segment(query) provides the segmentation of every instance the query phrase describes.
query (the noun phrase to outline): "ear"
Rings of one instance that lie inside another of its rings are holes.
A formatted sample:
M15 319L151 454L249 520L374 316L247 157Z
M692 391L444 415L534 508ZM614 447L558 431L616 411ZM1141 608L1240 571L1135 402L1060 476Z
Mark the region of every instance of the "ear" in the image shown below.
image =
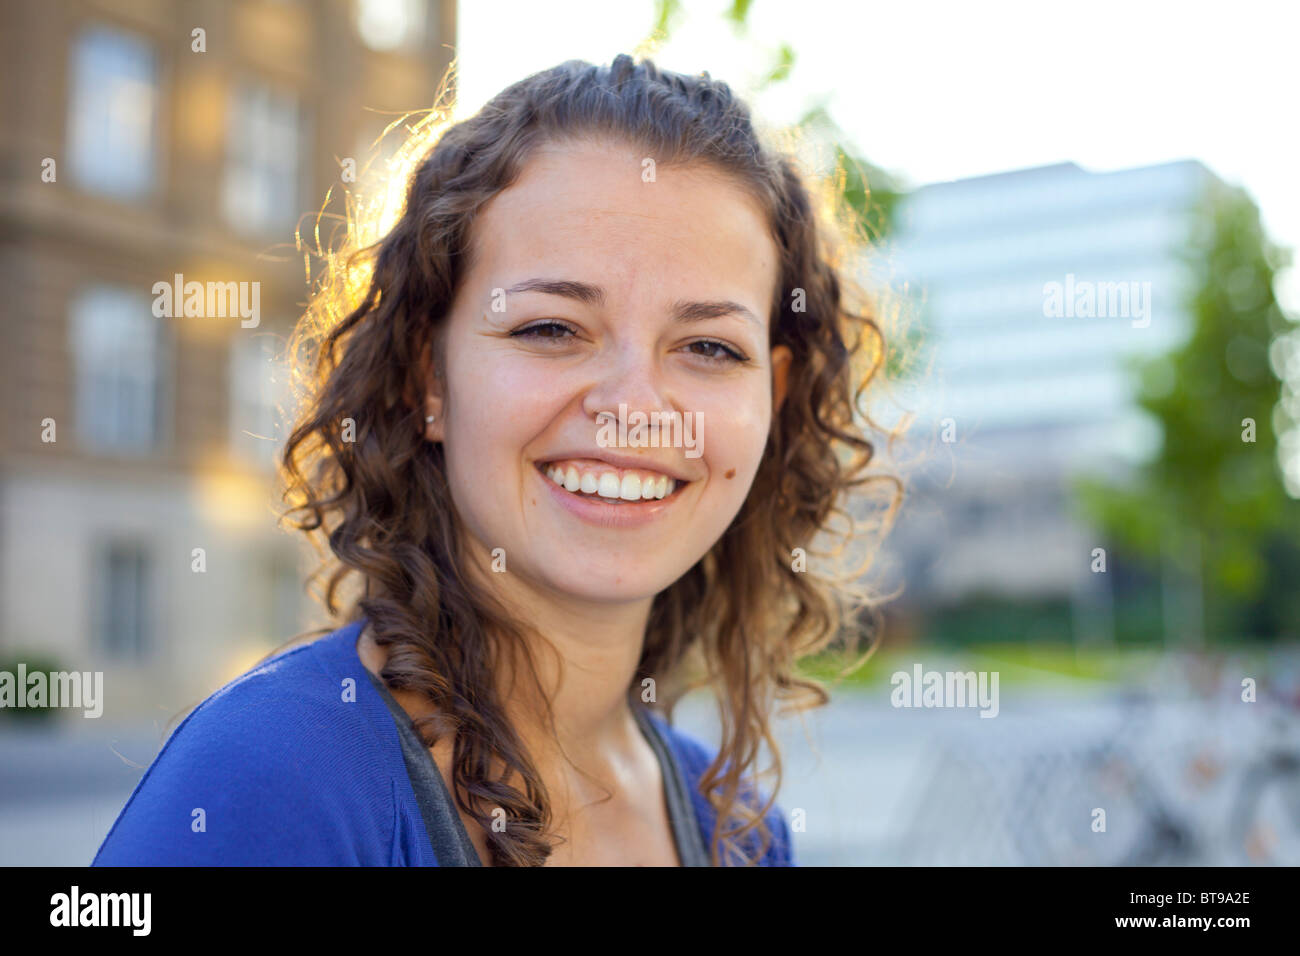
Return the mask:
M424 370L425 392L422 405L421 424L425 439L432 442L442 441L445 434L443 386L437 375L433 359L432 342L426 342L420 357L420 367ZM433 422L428 421L429 416L433 416Z
M774 413L780 410L786 397L789 370L792 360L792 354L789 348L783 344L772 349L771 354L773 373L773 385Z

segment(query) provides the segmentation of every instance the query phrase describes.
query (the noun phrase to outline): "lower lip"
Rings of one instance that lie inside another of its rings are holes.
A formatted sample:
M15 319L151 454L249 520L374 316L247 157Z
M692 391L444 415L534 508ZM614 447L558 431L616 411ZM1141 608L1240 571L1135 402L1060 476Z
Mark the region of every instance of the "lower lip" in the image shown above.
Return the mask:
M555 501L573 515L586 523L603 528L635 528L644 526L658 519L677 501L684 486L679 484L676 492L661 499L645 499L638 501L628 501L621 504L611 504L597 496L583 496L570 492L558 485L534 466L532 470L545 485Z

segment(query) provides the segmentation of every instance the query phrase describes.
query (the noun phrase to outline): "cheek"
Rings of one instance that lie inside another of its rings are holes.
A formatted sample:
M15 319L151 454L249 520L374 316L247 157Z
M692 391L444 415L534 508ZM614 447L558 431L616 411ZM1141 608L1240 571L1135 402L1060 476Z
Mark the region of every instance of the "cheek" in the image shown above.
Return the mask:
M493 363L468 350L449 355L446 414L443 439L452 499L458 513L476 535L492 534L493 516L503 511L500 504L508 483L513 481L513 462L520 447L521 410L500 363Z
M743 495L759 465L767 442L771 419L770 403L766 392L754 390L753 394L735 397L731 401L714 403L702 410L703 433L700 445L712 479L727 487L727 491Z
M506 534L522 482L528 481L523 462L526 450L543 434L565 405L565 397L555 375L535 363L512 361L512 357L490 348L463 347L448 359L449 405L444 442L453 502L458 512L477 535L499 536Z
M518 459L521 451L552 419L562 400L555 387L554 377L543 374L535 367L489 352L467 353L457 371L449 372L451 401L448 440L450 454L453 446L472 451L499 467L505 462Z

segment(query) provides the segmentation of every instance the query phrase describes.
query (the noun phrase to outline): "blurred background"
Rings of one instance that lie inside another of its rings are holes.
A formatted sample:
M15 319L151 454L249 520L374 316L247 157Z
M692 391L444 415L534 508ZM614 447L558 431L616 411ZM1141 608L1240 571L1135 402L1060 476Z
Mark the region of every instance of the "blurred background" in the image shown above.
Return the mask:
M828 653L807 670L834 683L831 706L780 722L783 809L796 815L796 851L802 864L1300 864L1300 280L1289 251L1300 239L1290 49L1300 18L1287 4L906 4L675 0L529 3L488 0L15 0L0 6L3 58L0 374L0 670L104 672L102 717L54 707L0 707L0 864L86 864L179 717L294 634L329 623L302 585L314 556L275 523L274 459L293 408L281 351L309 292L302 245L326 240L348 194L382 178L406 113L428 108L453 61L456 116L470 115L508 82L572 57L607 63L619 51L652 55L661 67L722 78L748 98L764 125L798 129L803 160L820 173L843 169L837 187L862 231L859 280L878 294L891 352L870 413L902 435L878 446L880 470L903 475L908 493L870 577L886 601L870 659ZM995 720L971 707L896 707L895 675L916 669L998 676ZM258 316L156 316L154 283L259 283ZM678 724L716 741L710 702L689 697Z

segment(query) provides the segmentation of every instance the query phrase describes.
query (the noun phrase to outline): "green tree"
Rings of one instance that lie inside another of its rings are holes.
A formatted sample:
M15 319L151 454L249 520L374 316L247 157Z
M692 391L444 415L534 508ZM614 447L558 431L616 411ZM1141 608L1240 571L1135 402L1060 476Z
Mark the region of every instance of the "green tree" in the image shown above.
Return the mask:
M1196 279L1188 306L1192 320L1190 337L1171 353L1137 365L1140 405L1159 423L1163 435L1158 450L1129 483L1088 481L1079 488L1083 510L1123 548L1143 559L1169 561L1201 587L1205 633L1209 639L1233 641L1247 634L1270 639L1297 630L1300 503L1287 494L1278 465L1278 435L1299 424L1288 415L1276 364L1295 328L1279 307L1273 292L1275 271L1289 263L1290 253L1273 245L1262 230L1257 207L1242 189L1215 184L1209 189L1184 255Z
M795 126L820 142L831 144L838 167L844 170L843 198L857 218L867 237L877 241L889 233L897 203L903 194L901 184L893 177L855 153L842 129L837 125L822 102L805 112ZM681 17L683 6L681 0L656 0L654 23L646 43L661 44L669 38ZM780 44L758 84L759 90L787 80L796 62L796 51L788 44ZM752 0L734 0L724 15L738 35L747 35Z

